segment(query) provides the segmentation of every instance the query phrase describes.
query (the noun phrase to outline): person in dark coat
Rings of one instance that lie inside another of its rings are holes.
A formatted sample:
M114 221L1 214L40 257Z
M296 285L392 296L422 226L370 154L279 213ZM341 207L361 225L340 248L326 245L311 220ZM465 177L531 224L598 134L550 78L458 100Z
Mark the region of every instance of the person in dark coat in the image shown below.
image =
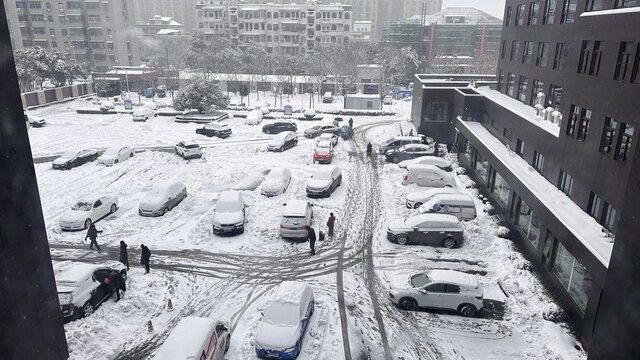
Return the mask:
M126 291L125 283L120 272L114 270L110 272L108 276L104 282L107 287L110 291L115 291L117 297L116 302L120 300L120 290Z
M349 121L349 125L352 130L353 127L353 118L350 118Z
M97 234L100 233L100 234L104 231L100 230L97 230L94 224L92 222L89 227L86 235L84 240L85 242L88 237L91 241L90 246L91 251L92 250L94 245L100 254L101 250L96 240L97 238Z
M330 212L330 216L327 222L328 230L328 235L329 237L333 237L334 232L335 218L334 214Z
M145 274L148 274L150 270L149 266L151 253L148 247L146 247L143 243L141 246L142 251L141 252L141 264L145 266Z
M312 227L307 225L306 227L307 231L307 238L309 242L310 246L311 255L315 255L315 248L316 236L315 231Z
M128 252L127 249L128 245L123 241L120 241L120 253L119 260L122 264L126 266L128 272L129 268Z

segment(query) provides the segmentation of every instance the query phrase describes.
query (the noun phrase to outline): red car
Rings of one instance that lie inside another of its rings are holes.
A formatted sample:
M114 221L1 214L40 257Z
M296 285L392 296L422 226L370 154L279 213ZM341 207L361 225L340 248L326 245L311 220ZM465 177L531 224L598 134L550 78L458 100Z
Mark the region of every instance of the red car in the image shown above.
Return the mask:
M333 156L333 144L329 141L322 141L318 143L318 144L314 153L313 161L325 164L330 164L332 160Z

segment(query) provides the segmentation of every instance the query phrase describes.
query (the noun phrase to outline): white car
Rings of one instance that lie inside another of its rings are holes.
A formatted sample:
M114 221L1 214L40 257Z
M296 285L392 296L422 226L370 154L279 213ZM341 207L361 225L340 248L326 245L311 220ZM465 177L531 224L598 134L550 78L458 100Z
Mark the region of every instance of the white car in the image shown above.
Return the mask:
M126 160L134 156L134 151L132 148L125 146L119 147L113 147L106 150L98 159L98 164L106 166L111 166L118 163Z
M189 141L183 141L175 145L174 150L175 148L175 153L182 157L183 159L198 158L202 156L202 151L200 147L195 141L191 140Z
M339 167L329 165L329 166L320 168L316 173L311 176L307 183L306 190L307 197L312 197L331 196L332 192L339 186L341 185L342 179L342 173Z
M336 134L328 133L324 133L317 137L316 143L319 144L320 142L327 141L331 142L334 147L337 145L338 141L338 137Z
M466 317L474 316L483 306L483 290L480 286L475 276L452 270L432 270L408 276L399 276L392 279L389 293L391 300L405 310L415 310L420 307L438 309L453 310Z
M406 204L407 208L413 209L417 209L423 204L427 202L432 198L437 195L442 194L461 194L458 190L448 187L442 188L434 188L424 191L410 192L412 193L407 194L406 200Z
M281 167L277 167L272 169L266 177L264 181L261 186L261 194L270 197L276 196L284 193L288 187L291 181L291 171L287 168Z
M232 235L239 234L244 232L245 216L245 207L242 192L230 190L221 192L216 203L212 220L213 224L213 233L219 235Z
M104 100L100 105L100 111L105 112L107 112L115 108L115 107L114 103L108 100Z
M224 355L229 350L230 336L230 327L228 321L217 320L209 318L195 317L183 317L171 332L156 354L153 360L176 360L191 359L198 360L202 359L211 360L222 360Z
M281 152L297 145L298 141L298 137L296 133L292 131L286 131L275 135L271 142L267 146L268 151L277 151Z
M94 199L86 199L78 202L69 210L62 215L59 219L59 224L62 230L76 230L87 229L91 224L96 222L104 217L117 211L118 207L118 198L112 195L105 195Z
M263 358L293 359L300 354L304 334L314 310L314 298L312 288L305 283L292 281L283 281L277 290L273 300L259 321L256 333L255 346L256 356Z
M432 165L446 171L452 171L452 163L445 159L436 156L430 155L426 155L428 156L423 156L412 159L402 161L398 163L399 167L405 169L409 165L413 164L428 165Z
M383 104L388 105L389 105L393 104L393 100L391 96L388 95L383 98Z
M135 122L141 121L143 122L147 120L152 117L156 116L155 111L145 106L142 106L135 109L132 115L132 120Z
M260 110L252 110L247 116L245 120L245 124L248 125L258 125L262 122L263 118L263 112Z
M231 190L243 190L252 191L258 188L264 180L266 174L268 174L268 170L264 172L253 172L248 174L241 179L234 185L232 186Z
M185 185L179 181L171 181L157 185L139 202L139 215L144 216L162 216L172 209L187 197L187 190Z
M25 113L25 116L27 119L28 124L32 127L37 128L46 125L46 120L42 117L41 117L34 115L28 115L28 117Z

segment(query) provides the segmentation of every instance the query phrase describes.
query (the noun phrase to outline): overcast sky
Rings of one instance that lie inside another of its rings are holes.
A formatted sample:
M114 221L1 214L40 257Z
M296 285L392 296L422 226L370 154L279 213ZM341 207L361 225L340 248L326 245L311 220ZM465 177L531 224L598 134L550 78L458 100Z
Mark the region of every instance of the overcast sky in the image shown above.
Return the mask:
M505 0L443 0L443 8L450 7L474 7L499 18L502 19L504 12Z

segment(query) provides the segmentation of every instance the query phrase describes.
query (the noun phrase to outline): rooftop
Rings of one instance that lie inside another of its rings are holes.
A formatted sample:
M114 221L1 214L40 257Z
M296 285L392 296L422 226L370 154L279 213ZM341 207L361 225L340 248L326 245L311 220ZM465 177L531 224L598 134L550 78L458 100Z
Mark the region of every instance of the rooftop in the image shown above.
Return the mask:
M449 25L462 24L468 25L487 24L502 24L502 20L473 7L449 7L427 17L425 21L426 24L445 24Z

